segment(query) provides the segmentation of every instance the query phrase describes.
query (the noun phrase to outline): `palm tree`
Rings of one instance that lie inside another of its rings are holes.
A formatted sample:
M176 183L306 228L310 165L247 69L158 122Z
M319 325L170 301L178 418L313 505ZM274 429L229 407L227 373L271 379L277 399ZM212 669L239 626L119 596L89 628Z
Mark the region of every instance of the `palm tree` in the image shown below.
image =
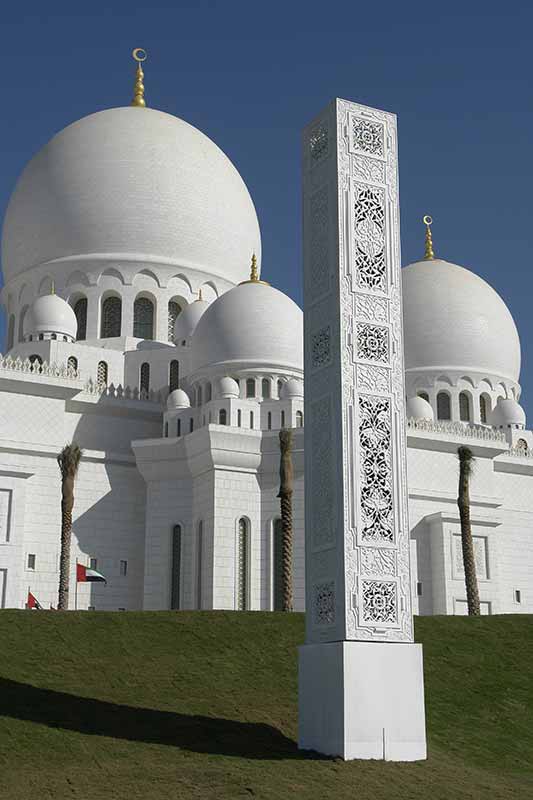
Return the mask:
M278 495L280 499L282 532L282 611L293 611L293 596L292 573L293 549L292 501L293 487L292 442L292 431L288 429L281 429L279 433L280 451L280 487Z
M68 610L71 541L72 525L72 513L74 501L74 483L82 455L82 451L77 443L73 442L64 447L57 457L57 461L60 469L62 482L61 521L61 543L59 583L58 610Z
M458 447L459 467L458 508L460 517L462 549L468 609L468 615L480 615L480 606L471 523L470 518L470 499L469 492L470 480L473 470L474 457L472 451L466 446Z

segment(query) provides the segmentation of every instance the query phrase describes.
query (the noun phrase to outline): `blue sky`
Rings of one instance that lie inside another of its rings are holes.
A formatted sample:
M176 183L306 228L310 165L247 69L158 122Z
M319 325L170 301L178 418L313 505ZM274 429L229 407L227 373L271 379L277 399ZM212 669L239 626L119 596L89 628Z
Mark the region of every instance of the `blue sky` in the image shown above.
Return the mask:
M508 303L521 334L523 401L533 423L533 303L531 199L533 115L532 111L530 36L533 25L533 8L526 3L462 2L432 3L408 2L267 2L143 2L79 4L53 1L12 4L2 10L2 118L0 158L0 210L2 214L17 177L28 159L56 132L74 120L96 110L130 103L134 67L129 54L135 45L149 50L145 81L148 104L187 119L215 140L237 165L255 200L263 234L263 276L301 302L300 130L336 95L396 112L399 118L400 182L403 264L417 259L423 252L422 214L433 214L436 252L444 258L468 267L490 282Z

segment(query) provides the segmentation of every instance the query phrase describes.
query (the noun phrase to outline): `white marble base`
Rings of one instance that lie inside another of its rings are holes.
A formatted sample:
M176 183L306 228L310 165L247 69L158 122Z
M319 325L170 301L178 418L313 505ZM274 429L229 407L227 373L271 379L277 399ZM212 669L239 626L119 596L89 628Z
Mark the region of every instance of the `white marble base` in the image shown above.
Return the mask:
M418 644L343 641L330 643L303 645L299 649L299 748L350 759L379 759L395 761L423 760L427 757L425 723L422 646Z

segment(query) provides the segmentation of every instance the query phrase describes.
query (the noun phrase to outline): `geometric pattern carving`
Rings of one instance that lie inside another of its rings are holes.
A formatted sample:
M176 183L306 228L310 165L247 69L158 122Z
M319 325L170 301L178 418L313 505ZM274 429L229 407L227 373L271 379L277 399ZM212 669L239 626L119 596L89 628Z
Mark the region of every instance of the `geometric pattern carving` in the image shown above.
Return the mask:
M334 533L334 510L333 463L331 441L331 421L330 398L326 397L311 405L311 438L315 462L312 478L312 508L311 523L313 531L313 547L320 547L331 543Z
M484 536L473 536L474 554L477 578L481 580L488 580L488 565L487 538ZM457 577L464 578L464 570L461 535L455 533L452 538L454 547L454 560L455 574Z
M335 623L335 600L334 581L318 584L314 588L314 620L316 625L331 624Z
M384 157L384 126L380 123L352 116L352 150L370 154L374 156Z
M382 367L363 365L357 365L357 380L358 390L371 393L378 392L389 393L391 388L391 375L390 370Z
M362 582L362 618L363 624L396 624L398 619L397 598L397 583L394 581L386 581L368 580L364 579Z
M354 184L354 252L356 271L356 278L358 286L365 289L384 292L386 288L385 231L385 201L383 189L362 184Z
M316 162L328 155L328 130L326 127L319 125L311 131L309 139L309 144L312 161Z
M360 359L384 362L388 364L389 358L389 336L388 329L364 323L357 325L357 357Z
M390 399L360 395L359 400L359 419L360 473L361 539L367 542L394 541L391 447Z
M311 278L309 282L312 297L317 297L329 290L329 266L328 251L329 247L328 226L329 205L328 200L328 188L324 187L313 195L310 202L311 226L310 268Z
M312 359L312 367L320 367L330 363L331 359L330 344L331 344L330 327L328 326L318 331L317 333L312 335L312 343L311 347Z

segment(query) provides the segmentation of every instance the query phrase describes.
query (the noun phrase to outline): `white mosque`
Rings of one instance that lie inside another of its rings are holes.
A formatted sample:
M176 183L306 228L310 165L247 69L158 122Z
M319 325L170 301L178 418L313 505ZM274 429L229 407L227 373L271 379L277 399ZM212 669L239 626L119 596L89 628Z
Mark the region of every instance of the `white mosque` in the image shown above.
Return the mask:
M70 605L82 609L276 609L280 608L279 428L294 428L295 607L304 609L303 313L291 299L261 279L260 225L245 183L225 154L206 136L180 118L143 106L142 70L138 71L134 104L89 115L58 133L28 164L15 187L6 214L2 237L3 303L7 316L7 343L0 364L0 607L24 608L29 588L44 608L57 603L61 488L56 456L66 443L76 441L84 451L75 489ZM512 316L497 292L471 271L436 257L428 250L426 258L403 269L412 588L415 614L463 614L466 606L457 504L458 446L468 444L476 458L470 505L483 614L533 612L533 436L519 402L520 342ZM108 584L75 584L75 561L103 572Z

